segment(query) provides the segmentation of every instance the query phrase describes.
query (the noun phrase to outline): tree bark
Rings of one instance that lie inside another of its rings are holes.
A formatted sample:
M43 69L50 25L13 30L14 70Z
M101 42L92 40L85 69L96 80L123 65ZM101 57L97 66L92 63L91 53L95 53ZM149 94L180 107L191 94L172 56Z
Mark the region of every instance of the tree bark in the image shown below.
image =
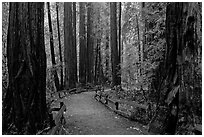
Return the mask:
M65 29L64 33L65 39L64 38L65 46L65 79L65 85L67 89L71 89L76 87L76 72L78 72L74 69L76 69L75 65L76 67L76 57L75 48L76 48L73 43L73 27L72 22L73 24L72 11L72 3L68 2L65 2L64 5L64 23Z
M110 59L109 54L109 34L107 29L106 32L106 45L105 49L106 53L105 62L105 73L107 74L105 74L107 78L108 82L109 80L109 73L108 72L110 71L109 67L110 69L109 65L110 67L109 63Z
M142 49L143 55L142 60L144 60L144 47L146 43L146 34L145 36L146 30L146 25L147 25L145 17L145 12L144 14L145 8L145 2L142 2L142 17L143 23L143 27L142 32L143 30L143 34L142 47L143 45Z
M95 58L95 73L94 78L95 76L94 82L96 86L98 83L98 65L99 61L98 60L99 56L98 58L99 54L99 42L97 41L99 41L97 38L96 51L95 55L96 53Z
M139 63L138 70L138 77L141 77L141 50L140 37L139 23L139 19L137 15L136 16L136 20L137 26L136 27L137 35L138 39L137 37L138 47L138 55L139 59L138 62L139 60L138 65Z
M7 48L8 67L9 79L9 84L8 89L6 93L6 97L3 106L3 132L10 129L8 129L9 124L13 123L18 130L17 133L20 134L35 134L37 130L42 128L44 120L45 120L47 115L46 98L46 58L44 40L44 3L10 3L9 20Z
M118 29L118 82L117 82L120 86L121 84L121 2L119 2L119 10L118 8L119 12L119 16Z
M73 68L74 66L73 70L74 68L75 81L78 82L77 69L77 57L76 42L76 2L74 2L72 3L73 7L73 11L72 14L73 12L72 18L73 16L73 23L72 21L73 27L73 51L74 61L74 65Z
M63 67L62 54L61 43L60 32L59 19L59 13L58 8L59 10L58 5L58 4L56 1L56 6L57 20L57 26L58 34L59 48L60 59L61 65L61 74L60 72L61 76L61 84L60 88L62 91L63 87L63 82L64 84L63 79Z
M186 69L182 66L188 62L187 58L189 55L187 54L194 54L194 52L193 52L197 45L195 43L196 38L195 29L196 31L195 25L197 18L197 14L196 9L195 7L196 3L185 3L179 2L181 3L170 3L167 5L166 12L166 44L167 42L166 59L165 70L167 71L166 82L166 87L168 88L167 92L164 93L166 98L161 98L160 103L163 99L167 104L169 109L169 114L168 112L166 116L168 120L163 123L166 127L166 132L169 134L174 134L177 132L178 114L183 112L182 111L178 109L180 108L179 100L181 92L183 92L188 93L189 91L183 88L184 86L183 81L182 81L184 73L183 73ZM191 113L192 106L188 106L189 113Z
M49 30L50 34L50 47L51 53L52 65L56 65L55 58L54 45L53 36L52 23L51 19L50 6L49 2L47 2L48 17ZM58 73L57 75L57 70L54 70L54 78L56 90L59 91L60 89L59 82Z
M88 2L87 13L87 60L88 58L87 65L87 81L88 83L92 83L93 81L93 42L94 44L93 39L93 18L92 20L93 13L93 9L91 1L89 4Z
M85 4L84 2L80 2L79 5L80 19L79 17L80 22L79 27L79 81L83 86L86 82L86 66L85 62L86 58L85 54L86 50L86 42L85 27Z
M111 2L110 5L110 29L111 33L110 35L111 47L111 51L112 73L112 86L115 86L120 85L118 78L118 67L119 63L118 58L118 54L117 37L117 20L116 15L117 17L116 10L116 4L115 2Z

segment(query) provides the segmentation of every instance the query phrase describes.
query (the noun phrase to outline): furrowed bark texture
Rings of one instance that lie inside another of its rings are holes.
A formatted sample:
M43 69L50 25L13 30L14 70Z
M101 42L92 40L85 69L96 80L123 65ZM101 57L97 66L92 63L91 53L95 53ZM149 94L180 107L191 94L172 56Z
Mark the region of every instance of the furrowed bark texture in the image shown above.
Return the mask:
M64 5L64 20L65 32L64 30L65 36L64 42L65 42L64 46L65 44L65 58L65 85L66 89L71 89L76 87L76 73L75 69L76 65L76 57L75 48L76 48L73 43L74 43L73 38L73 30L72 19L73 21L72 14L72 3L70 2L66 2Z
M60 69L61 73L60 71L61 79L61 84L60 88L63 89L64 82L63 79L63 66L62 55L61 40L60 32L59 19L59 3L56 3L56 7L57 19L57 25L58 35L59 47L59 51L61 66L61 71Z
M9 19L7 51L8 62L9 84L4 103L3 124L3 131L6 131L9 123L13 123L18 130L17 132L20 134L24 131L28 134L35 134L38 129L42 128L43 121L45 120L47 112L46 107L46 58L44 40L44 3L10 3Z
M119 72L118 69L119 62L118 53L117 35L117 18L116 20L117 15L116 8L116 4L115 2L111 2L110 5L110 30L111 34L110 35L111 51L111 55L112 71L112 86L120 85L118 73Z
M85 64L86 56L85 57L86 53L85 55L86 49L86 42L85 27L85 3L81 2L80 4L79 2L79 7L80 17L79 21L80 19L79 30L79 81L83 86L86 82L86 71L85 67L86 68Z

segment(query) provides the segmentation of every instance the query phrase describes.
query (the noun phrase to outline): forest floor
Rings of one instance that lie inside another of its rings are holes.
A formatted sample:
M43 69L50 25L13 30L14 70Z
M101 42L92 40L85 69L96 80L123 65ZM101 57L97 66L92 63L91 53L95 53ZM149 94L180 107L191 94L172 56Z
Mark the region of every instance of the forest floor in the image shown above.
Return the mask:
M66 115L65 113L66 124L64 127L66 130L66 134L77 135L131 135L148 134L148 133L144 126L134 121L131 121L117 114L110 110L102 104L94 99L94 92L82 92L84 93L77 94L73 94L62 99L61 99L65 104L67 108Z

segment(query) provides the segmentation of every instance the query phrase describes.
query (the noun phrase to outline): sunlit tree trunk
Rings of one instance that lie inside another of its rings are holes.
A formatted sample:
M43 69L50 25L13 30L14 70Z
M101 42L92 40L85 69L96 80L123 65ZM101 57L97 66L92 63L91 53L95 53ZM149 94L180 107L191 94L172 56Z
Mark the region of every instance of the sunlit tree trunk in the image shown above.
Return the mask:
M58 34L59 48L60 59L61 67L61 71L60 69L61 73L60 71L61 79L61 87L60 87L62 90L63 86L63 82L64 84L63 79L63 66L62 55L61 42L60 33L59 18L59 13L58 8L59 10L59 5L57 4L60 4L56 2L56 6L57 20L57 26Z
M50 45L51 55L52 65L56 65L55 58L54 44L53 37L52 23L51 19L50 6L49 2L47 2L48 16L49 30L49 32L50 36L49 34L50 38ZM57 90L58 92L60 88L58 75L56 70L54 70L54 76L55 86Z

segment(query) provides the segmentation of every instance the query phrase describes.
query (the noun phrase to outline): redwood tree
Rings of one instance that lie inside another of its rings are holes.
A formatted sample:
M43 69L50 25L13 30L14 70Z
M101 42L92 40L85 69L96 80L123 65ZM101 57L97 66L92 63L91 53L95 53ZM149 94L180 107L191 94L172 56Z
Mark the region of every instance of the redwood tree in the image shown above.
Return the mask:
M72 20L73 36L73 51L74 61L73 59L74 63L74 64L73 68L74 66L73 70L74 68L75 81L78 82L77 69L77 57L76 42L76 2L73 2L72 5L72 11L73 9L72 15L73 19Z
M85 62L86 58L86 42L85 27L85 4L84 2L80 2L79 5L79 12L80 16L79 21L79 81L83 86L86 82L86 66Z
M35 134L38 129L42 128L43 121L45 120L47 112L46 105L46 58L44 40L44 3L10 3L9 18L7 49L8 68L9 78L9 84L3 106L3 132L7 131L11 123L17 128L17 134Z
M112 71L112 86L120 85L120 81L118 73L119 73L119 67L118 69L119 63L118 46L117 41L117 20L116 16L117 17L116 11L117 7L116 9L116 4L115 2L111 2L110 5L110 32L111 54Z
M50 6L49 2L47 2L48 16L49 29L50 35L49 34L50 38L50 45L51 55L52 65L56 65L55 58L54 44L53 37L52 20L51 22L51 19ZM59 84L59 80L58 75L56 70L54 70L54 76L55 86L57 90L58 92L60 88Z
M164 87L160 94L159 104L167 107L158 107L158 113L154 116L163 118L154 118L160 121L160 129L163 128L163 133L165 132L169 134L175 134L179 132L178 129L180 125L178 125L179 122L186 123L183 125L193 127L195 123L193 119L193 104L191 99L193 94L191 94L191 98L188 94L195 91L193 83L189 83L189 79L193 81L193 70L196 59L199 43L198 33L201 26L198 26L198 21L200 21L199 16L199 8L198 3L188 3L178 2L174 3L168 3L166 10L166 40L167 46L165 58L165 62L162 68L164 71L164 78L165 80L160 83ZM179 115L183 118L180 117L183 120L179 120ZM161 70L157 70L160 75ZM154 126L152 123L152 127L150 124L150 129ZM159 76L158 79L162 79ZM186 112L188 114L182 114ZM188 74L190 70L190 75Z
M121 65L121 51L122 47L121 43L122 45L121 38L121 2L119 2L119 3L118 7L119 5L118 12L119 10L118 24L118 84L121 84L121 72L120 71L121 67L120 63Z
M168 116L167 127L166 131L170 134L175 134L177 129L178 118L179 108L179 101L180 93L185 92L185 94L188 94L189 90L184 88L184 73L186 69L186 68L183 67L186 66L187 62L191 62L188 60L189 56L195 55L197 48L197 43L196 30L195 25L197 20L197 16L196 7L197 3L170 3L167 5L166 16L166 35L167 47L166 62L167 78L166 78L168 86L167 95L167 97L165 101L169 106L170 112ZM192 106L188 102L188 97L185 102L188 107L189 110L191 111ZM189 114L192 113L190 111ZM192 67L192 62L191 65Z
M65 26L64 37L65 37L64 39L65 45L64 43L65 49L64 48L65 55L64 53L65 63L65 86L67 89L71 88L71 89L76 87L76 72L78 72L74 69L76 69L76 63L78 63L74 60L76 60L76 48L73 41L74 40L73 31L73 27L72 22L73 24L72 9L72 3L70 2L65 2L64 5L64 28Z
M62 63L63 65L62 56L61 42L60 32L59 19L59 10L58 12L59 7L59 3L56 2L56 6L57 20L57 27L58 33L59 47L60 63L61 63L61 74L60 72L61 78L61 85L60 87L62 90L63 86L63 70Z
M93 9L92 5L93 6L91 2L90 1L87 5L87 63L86 61L87 65L87 81L88 83L92 83L93 81L93 43L94 45L93 36Z

